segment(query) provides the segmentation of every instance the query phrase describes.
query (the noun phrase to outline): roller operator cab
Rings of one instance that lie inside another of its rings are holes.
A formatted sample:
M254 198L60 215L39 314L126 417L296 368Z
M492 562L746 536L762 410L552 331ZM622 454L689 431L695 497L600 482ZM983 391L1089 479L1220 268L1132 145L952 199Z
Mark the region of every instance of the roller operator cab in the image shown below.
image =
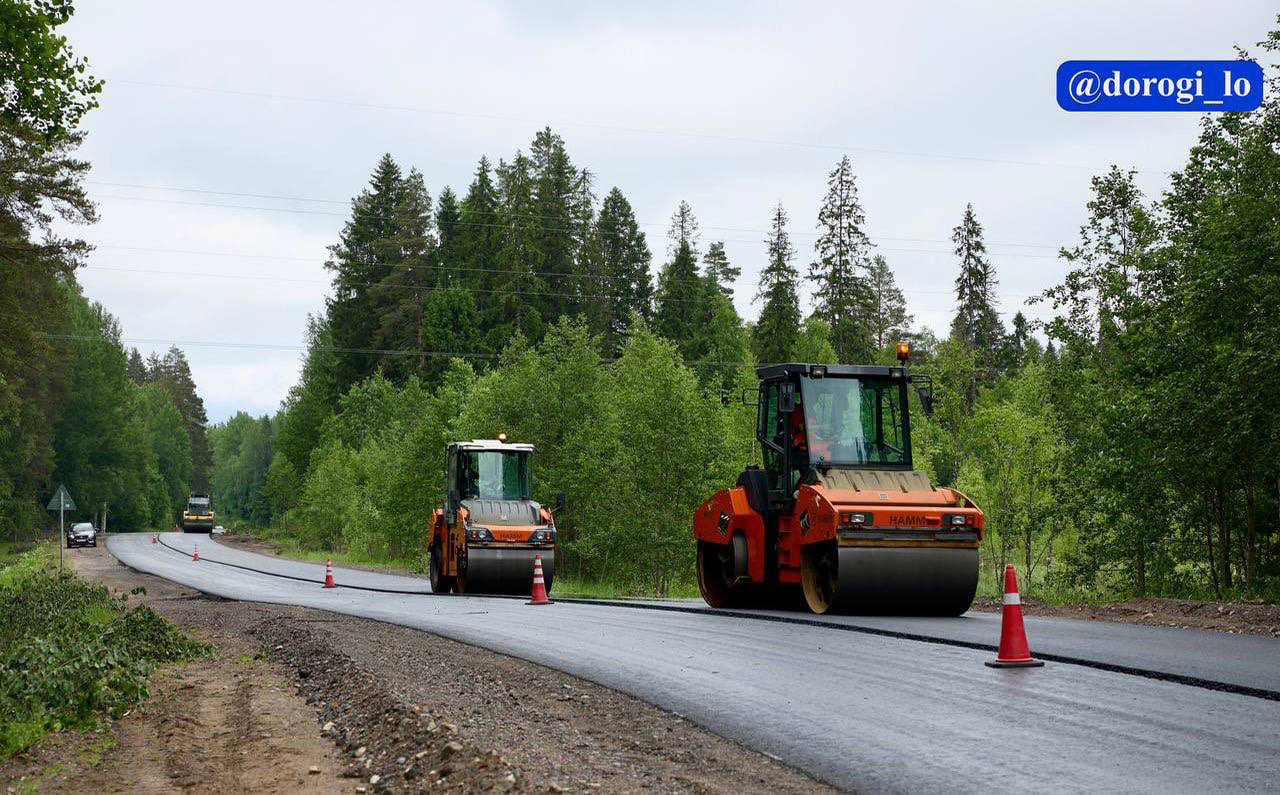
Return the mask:
M210 533L215 525L215 514L211 507L211 499L209 495L196 493L189 496L181 517L180 526L183 532L189 532Z
M697 572L701 594L712 608L751 605L780 607L798 603L800 594L813 612L960 615L971 606L978 580L978 546L983 530L983 513L969 498L953 488L932 486L926 473L912 467L910 393L916 391L926 414L932 410L931 379L908 372L906 344L899 346L900 367L794 364L759 368L757 435L764 465L747 467L734 487L716 493L696 510Z
M530 593L535 555L541 556L546 588L550 592L555 570L556 531L552 512L530 498L532 445L507 442L502 434L498 439L455 442L447 446L445 505L434 510L429 542L431 586L436 593Z

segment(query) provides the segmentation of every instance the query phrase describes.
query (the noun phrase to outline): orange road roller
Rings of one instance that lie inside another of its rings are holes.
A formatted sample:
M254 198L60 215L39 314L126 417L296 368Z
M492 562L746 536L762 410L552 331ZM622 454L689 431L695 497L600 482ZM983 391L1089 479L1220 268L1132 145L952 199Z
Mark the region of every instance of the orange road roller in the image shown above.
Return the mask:
M979 572L978 547L985 519L977 505L957 489L932 485L927 474L912 466L910 392L916 391L924 414L932 413L932 378L908 371L909 345L898 346L899 367L786 363L758 368L757 436L764 466L748 466L734 487L721 490L696 509L693 523L697 544L697 576L702 597L711 607L785 607L805 602L814 613L958 615L969 609L975 595Z

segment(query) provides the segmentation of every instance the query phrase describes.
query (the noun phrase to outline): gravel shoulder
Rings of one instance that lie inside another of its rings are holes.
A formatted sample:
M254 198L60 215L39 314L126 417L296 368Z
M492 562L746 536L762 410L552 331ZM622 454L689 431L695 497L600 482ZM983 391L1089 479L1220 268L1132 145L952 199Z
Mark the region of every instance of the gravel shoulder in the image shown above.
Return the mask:
M814 779L643 702L547 668L415 630L308 609L211 599L176 584L127 569L101 547L72 553L78 573L124 591L146 587L145 602L190 633L219 645L216 657L158 673L150 701L100 734L63 734L0 767L0 779L14 782L22 775L41 789L74 792L176 791L357 792L448 790L472 792L831 792Z

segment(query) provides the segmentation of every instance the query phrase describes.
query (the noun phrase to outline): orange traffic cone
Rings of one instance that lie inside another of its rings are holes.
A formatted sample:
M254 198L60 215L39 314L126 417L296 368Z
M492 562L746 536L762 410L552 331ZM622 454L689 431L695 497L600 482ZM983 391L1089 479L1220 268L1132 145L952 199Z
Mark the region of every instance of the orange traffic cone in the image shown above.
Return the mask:
M331 560L326 560L326 573L323 588L332 588L336 587Z
M543 605L554 604L549 598L546 591L541 559L540 554L536 554L534 562L531 600L525 604L532 605Z
M1002 625L999 649L997 659L984 663L988 666L998 668L1013 667L1030 667L1043 666L1045 662L1031 658L1026 637L1014 565L1008 564L1005 571L1005 582L1002 613Z
M151 540L151 543L154 544L158 543L158 533L153 532Z
M198 552L198 544L193 542L193 555L192 560L197 563L200 560Z

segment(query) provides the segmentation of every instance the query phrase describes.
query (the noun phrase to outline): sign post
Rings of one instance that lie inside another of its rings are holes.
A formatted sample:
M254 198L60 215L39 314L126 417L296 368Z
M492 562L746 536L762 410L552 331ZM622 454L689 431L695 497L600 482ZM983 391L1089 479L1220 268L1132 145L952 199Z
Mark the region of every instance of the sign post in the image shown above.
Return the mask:
M60 557L60 575L63 571L66 545L65 524L65 511L70 510L76 510L76 506L64 484L60 484L57 491L48 504L47 509L59 511L60 537L59 541Z

